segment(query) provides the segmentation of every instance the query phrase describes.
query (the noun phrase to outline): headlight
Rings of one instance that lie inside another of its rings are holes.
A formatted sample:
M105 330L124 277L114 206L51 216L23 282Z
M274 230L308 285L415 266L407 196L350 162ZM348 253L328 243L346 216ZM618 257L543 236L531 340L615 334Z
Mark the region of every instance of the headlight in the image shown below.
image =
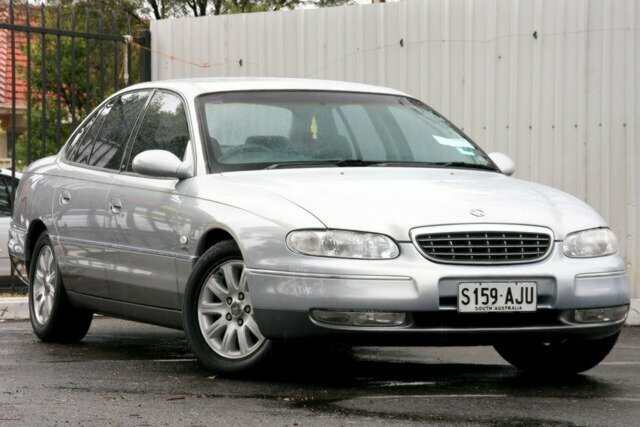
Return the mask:
M391 259L399 256L399 248L393 240L386 236L378 234L339 230L298 230L290 233L287 237L287 245L292 251L307 255L344 258L375 259Z
M618 251L618 244L615 234L610 230L606 228L600 228L581 231L569 234L565 238L563 245L563 252L567 257L580 258L596 257L614 254Z

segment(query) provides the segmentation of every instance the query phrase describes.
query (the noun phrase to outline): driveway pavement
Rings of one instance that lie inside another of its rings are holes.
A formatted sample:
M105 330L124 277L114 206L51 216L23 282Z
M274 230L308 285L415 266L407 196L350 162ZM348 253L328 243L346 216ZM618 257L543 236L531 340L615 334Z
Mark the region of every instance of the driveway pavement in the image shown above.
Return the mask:
M261 424L294 425L432 424L437 425L483 424L524 425L640 425L640 328L626 328L616 348L603 364L583 375L568 379L547 380L522 376L500 359L491 348L356 348L350 357L316 350L312 353L294 352L259 377L239 379L220 378L201 369L191 354L181 332L102 317L96 318L89 334L81 344L71 345L44 344L36 340L27 321L5 321L0 323L0 424L7 425L248 425Z

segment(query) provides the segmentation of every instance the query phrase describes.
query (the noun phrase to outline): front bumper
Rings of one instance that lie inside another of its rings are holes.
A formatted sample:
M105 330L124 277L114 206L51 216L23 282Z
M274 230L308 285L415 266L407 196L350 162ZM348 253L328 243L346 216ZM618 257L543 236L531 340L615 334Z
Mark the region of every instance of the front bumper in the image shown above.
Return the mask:
M319 338L336 339L373 344L398 343L447 344L486 344L525 336L544 339L581 338L598 338L616 333L624 325L624 320L591 324L577 323L573 317L574 309L623 306L629 304L629 285L622 260L618 255L588 259L569 259L563 255L558 242L549 256L541 262L521 265L477 266L450 265L433 263L421 256L411 243L402 243L401 248L402 255L397 259L380 261L346 260L330 260L292 254L291 271L246 269L257 319L264 336L273 339L298 339ZM457 283L463 281L496 281L501 280L534 281L538 283L537 313L473 313L464 315L457 313ZM389 311L407 313L409 321L402 327L352 327L331 325L318 322L310 317L311 309Z
M561 323L572 315L573 310L559 311L548 310L539 318L548 320L555 317L555 322L538 322L534 320L530 323L513 326L512 319L521 315L517 313L502 314L502 318L485 313L457 314L454 322L449 316L440 316L431 312L423 312L409 313L409 323L401 327L371 327L337 326L319 323L311 318L308 311L282 310L268 310L256 308L254 314L262 332L268 339L289 341L294 340L306 341L315 340L345 342L356 345L426 345L430 346L453 345L492 345L502 342L510 342L523 339L541 341L543 342L568 339L594 339L603 338L617 333L623 327L624 319L619 321L593 324ZM470 316L483 317L480 326L474 325ZM505 323L497 327L498 318ZM424 318L429 318L431 322L424 322Z

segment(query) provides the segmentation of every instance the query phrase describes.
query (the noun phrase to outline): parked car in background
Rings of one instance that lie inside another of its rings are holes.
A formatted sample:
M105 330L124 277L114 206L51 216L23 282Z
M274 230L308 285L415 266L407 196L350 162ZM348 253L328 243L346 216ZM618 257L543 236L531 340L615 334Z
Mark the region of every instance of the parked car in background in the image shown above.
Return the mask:
M11 170L5 169L0 169L0 288L7 288L11 286L11 268L7 246L11 218L13 206L12 189L17 189L18 184L21 177L21 173L15 172L13 179Z
M629 310L629 285L615 236L601 217L582 201L554 189L508 177L514 172L514 163L504 154L486 154L454 125L417 99L391 89L341 82L277 79L202 79L146 83L129 87L106 100L80 124L59 154L31 164L18 189L8 245L16 269L29 284L31 317L34 333L44 341L76 341L84 338L95 312L176 328L184 328L193 352L206 367L226 374L262 366L276 341L329 341L365 345L493 345L506 360L524 370L548 373L571 373L587 370L599 363L613 347Z

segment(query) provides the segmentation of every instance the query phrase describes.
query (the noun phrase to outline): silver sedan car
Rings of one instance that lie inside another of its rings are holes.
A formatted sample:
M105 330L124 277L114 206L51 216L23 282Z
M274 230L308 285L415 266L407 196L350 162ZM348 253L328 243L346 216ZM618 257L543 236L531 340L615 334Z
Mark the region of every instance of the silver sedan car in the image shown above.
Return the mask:
M599 215L582 201L552 188L511 178L515 165L505 154L487 154L449 121L417 99L392 89L340 82L285 79L202 79L145 83L129 87L108 98L79 125L59 154L31 164L18 187L8 246L14 267L29 286L32 328L42 341L71 342L84 338L95 312L184 330L193 352L206 368L227 374L262 367L280 341L336 342L345 345L493 345L506 360L522 370L571 374L595 367L613 347L629 309L629 286L616 238Z

